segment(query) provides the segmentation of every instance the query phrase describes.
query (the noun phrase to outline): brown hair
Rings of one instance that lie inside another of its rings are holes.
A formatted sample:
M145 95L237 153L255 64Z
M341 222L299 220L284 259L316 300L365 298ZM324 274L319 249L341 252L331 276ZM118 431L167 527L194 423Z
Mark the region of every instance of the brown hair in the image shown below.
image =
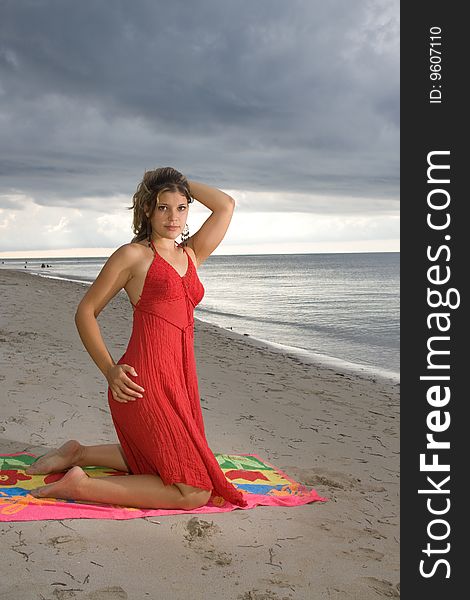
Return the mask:
M135 235L131 242L138 242L146 238L148 234L148 227L150 227L150 221L159 197L163 191L178 192L186 197L188 204L194 201L190 194L189 187L189 183L185 176L173 168L169 167L162 167L150 171L146 171L142 180L138 185L135 193L133 196L133 204L129 209L134 211L132 229ZM148 219L145 212L149 212L150 217Z

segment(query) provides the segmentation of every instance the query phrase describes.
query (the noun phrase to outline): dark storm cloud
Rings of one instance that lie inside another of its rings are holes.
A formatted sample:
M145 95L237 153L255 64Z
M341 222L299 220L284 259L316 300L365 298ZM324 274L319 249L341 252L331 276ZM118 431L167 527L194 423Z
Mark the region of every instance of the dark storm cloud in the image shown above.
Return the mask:
M367 1L257 0L223 1L219 0L181 1L68 0L14 1L3 2L0 19L0 117L2 160L0 167L0 193L30 194L38 204L84 206L84 198L131 194L145 169L171 164L189 176L223 188L338 195L388 199L393 207L398 195L398 3L385 0Z

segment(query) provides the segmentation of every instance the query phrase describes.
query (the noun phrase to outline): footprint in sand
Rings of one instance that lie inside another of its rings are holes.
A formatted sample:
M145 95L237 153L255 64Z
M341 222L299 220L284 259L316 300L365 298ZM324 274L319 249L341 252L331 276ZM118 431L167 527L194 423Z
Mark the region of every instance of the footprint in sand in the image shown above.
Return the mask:
M232 558L231 554L217 550L210 540L213 535L221 532L220 527L211 522L193 517L184 525L185 533L183 537L188 541L187 546L195 551L206 559L219 566L229 566L232 562Z
M59 536L48 539L46 543L57 551L57 555L62 552L66 552L68 556L73 556L87 551L87 543L85 539L80 536L62 535L64 536Z
M373 577L365 577L361 579L365 582L381 596L389 598L400 598L400 588L399 584L394 585L389 581L380 579Z
M220 528L212 522L208 522L203 520L196 517L192 517L186 524L185 527L187 532L184 536L190 544L198 541L202 541L207 539L215 533L220 533Z
M96 590L89 593L85 596L85 600L128 600L128 595L126 591L119 586L112 586Z
M237 596L237 600L289 600L293 597L291 593L287 596L279 596L274 592L270 590L266 590L262 592L256 589L253 589Z
M229 553L217 551L214 547L207 549L202 553L203 557L213 562L217 565L222 566L227 566L231 564L233 559Z
M360 547L354 551L354 556L360 559L370 559L380 561L383 559L384 555L383 553L374 550L370 548ZM344 554L349 555L352 553L349 551L343 551Z
M286 472L292 473L292 475L297 477L298 480L305 485L314 487L319 486L324 486L329 488L330 492L333 490L350 490L360 488L360 480L339 472L330 472L320 468L307 469L303 469L293 466L282 466L282 469Z

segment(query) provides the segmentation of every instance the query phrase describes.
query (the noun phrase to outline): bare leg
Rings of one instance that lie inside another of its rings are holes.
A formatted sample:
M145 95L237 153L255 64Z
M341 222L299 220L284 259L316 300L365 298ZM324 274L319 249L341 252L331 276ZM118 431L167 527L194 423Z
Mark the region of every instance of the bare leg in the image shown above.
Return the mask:
M98 466L107 467L125 472L131 472L126 461L120 444L103 444L105 445L82 446L82 454L77 465L82 467L93 466Z
M74 466L57 482L30 491L33 496L42 498L47 497L70 499L86 502L94 502L141 508L154 509L158 508L190 510L205 505L210 497L210 491L184 485L184 494L176 484L165 486L160 477L153 475L132 475L112 477L88 477L84 471L78 466Z
M40 474L46 474L64 471L71 467L76 465L84 467L89 466L99 466L106 467L126 472L129 472L129 468L126 462L120 444L110 444L91 446L84 446L75 440L70 440L59 448L52 450L40 458L34 463L26 469L26 473L31 475Z

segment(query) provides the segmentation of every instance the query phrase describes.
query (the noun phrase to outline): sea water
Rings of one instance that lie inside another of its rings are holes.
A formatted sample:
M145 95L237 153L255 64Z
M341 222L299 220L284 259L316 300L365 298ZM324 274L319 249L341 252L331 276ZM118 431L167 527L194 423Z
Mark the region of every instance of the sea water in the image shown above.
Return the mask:
M199 268L198 273L205 289L205 296L195 311L195 317L252 337L267 341L333 364L338 361L398 377L399 367L399 253L337 253L330 254L213 255ZM44 276L87 282L94 281L106 259L98 256L94 258L34 259L4 259L3 267L16 268ZM41 268L42 263L50 266Z

